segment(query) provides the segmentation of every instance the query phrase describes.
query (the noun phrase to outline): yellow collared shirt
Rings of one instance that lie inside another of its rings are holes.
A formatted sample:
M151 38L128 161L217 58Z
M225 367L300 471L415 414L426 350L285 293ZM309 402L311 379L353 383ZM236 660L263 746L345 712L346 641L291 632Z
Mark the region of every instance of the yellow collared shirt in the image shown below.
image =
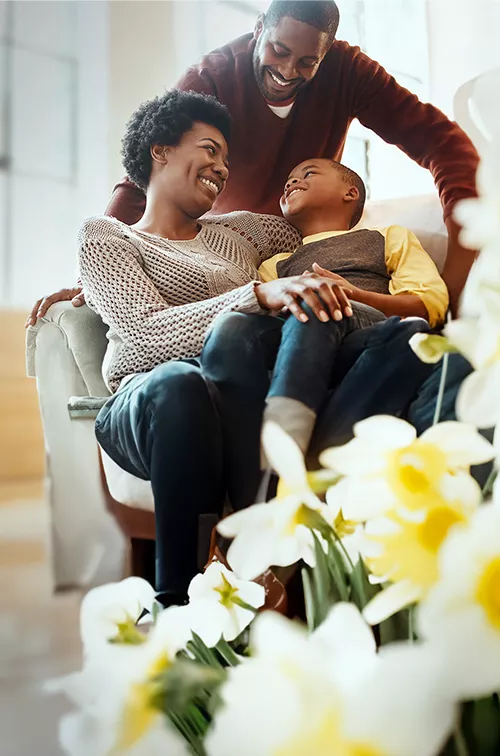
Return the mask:
M444 322L449 300L447 288L432 259L423 248L414 233L400 225L392 225L387 227L375 229L385 237L385 260L387 271L390 277L389 290L391 295L412 294L419 296L427 309L430 325L434 327ZM278 278L277 263L290 257L289 253L282 253L269 258L259 268L260 279L265 282ZM302 243L306 244L359 230L353 229L348 231L334 231L324 232L304 237Z

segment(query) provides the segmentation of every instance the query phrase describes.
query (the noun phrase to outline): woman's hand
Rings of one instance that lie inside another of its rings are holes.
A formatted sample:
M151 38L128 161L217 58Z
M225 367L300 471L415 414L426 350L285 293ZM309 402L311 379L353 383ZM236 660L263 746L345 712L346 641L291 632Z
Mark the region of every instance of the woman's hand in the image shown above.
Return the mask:
M81 286L70 288L62 289L55 293L41 298L35 303L30 314L26 320L25 327L34 326L38 318L42 318L46 313L50 306L55 303L61 301L71 301L74 307L78 307L85 304L85 297Z
M353 314L346 291L336 282L315 273L307 273L301 275L273 280L256 286L255 292L260 305L265 309L276 311L286 308L301 322L306 322L309 318L300 305L300 301L306 303L311 309L319 320L326 322L331 318L337 321L342 320L343 314L349 317Z

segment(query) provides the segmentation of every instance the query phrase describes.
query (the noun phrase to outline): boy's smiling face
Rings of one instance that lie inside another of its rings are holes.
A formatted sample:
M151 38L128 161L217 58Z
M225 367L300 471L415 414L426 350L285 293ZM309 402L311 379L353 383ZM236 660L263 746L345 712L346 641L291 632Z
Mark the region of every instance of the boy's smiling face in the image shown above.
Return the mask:
M280 205L283 216L305 236L321 232L337 230L348 230L355 226L361 217L366 193L362 179L353 171L347 167L330 159L319 158L304 161L293 169L289 175L280 201Z
M291 222L304 211L328 209L330 211L337 207L342 207L351 189L332 162L327 159L313 159L305 161L294 168L289 175L280 202L280 206L284 217Z

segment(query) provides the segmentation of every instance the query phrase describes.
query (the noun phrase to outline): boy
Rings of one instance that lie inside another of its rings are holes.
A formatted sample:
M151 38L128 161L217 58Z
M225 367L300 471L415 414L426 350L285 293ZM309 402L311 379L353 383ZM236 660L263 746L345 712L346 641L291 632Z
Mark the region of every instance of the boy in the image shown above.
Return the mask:
M259 273L263 281L300 274L309 269L337 280L346 290L352 302L358 302L376 308L387 316L396 315L403 317L416 316L426 318L432 327L440 325L444 320L448 304L448 291L434 264L411 231L396 225L376 230L355 228L362 216L366 193L362 179L352 170L332 160L317 159L303 162L290 172L280 204L284 217L299 230L302 236L302 245L292 254L276 255L262 264Z
M284 322L271 385L267 398L264 419L278 422L296 441L305 453L311 437L319 407L326 397L340 345L344 338L357 329L371 326L390 316L425 318L433 328L443 323L448 305L448 291L434 264L411 231L396 225L376 230L355 228L362 215L366 193L362 179L349 168L329 159L317 159L302 162L289 175L280 204L284 217L299 230L302 236L302 245L292 254L276 255L262 264L258 272L263 280L304 274L309 271L332 278L344 288L353 305L353 316L338 322L325 323L322 329L311 317L309 323L301 324L291 317Z

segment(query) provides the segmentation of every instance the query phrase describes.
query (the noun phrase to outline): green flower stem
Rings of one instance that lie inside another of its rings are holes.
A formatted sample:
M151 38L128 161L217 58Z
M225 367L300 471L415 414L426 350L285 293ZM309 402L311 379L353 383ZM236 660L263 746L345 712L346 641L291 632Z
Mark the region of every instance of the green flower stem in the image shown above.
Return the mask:
M414 622L414 609L415 609L414 605L410 605L408 609L408 635L410 643L414 643L415 639Z
M259 610L249 604L242 599L237 596L236 596L231 599L232 603L236 605L241 608L251 612L255 614L257 614L258 611Z
M354 565L341 539L333 527L332 532L335 540L342 551L345 557L351 571L354 571Z
M439 421L441 413L442 405L448 370L449 354L445 353L442 359L442 372L439 385L438 393L433 421L433 425L436 425Z
M454 743L456 751L456 756L470 756L469 751L466 740L463 733L459 721L455 728L453 738Z
M214 648L218 651L228 664L230 666L237 666L241 663L237 655L233 650L225 639L222 637Z
M486 482L482 490L482 494L484 498L485 498L491 494L493 489L493 484L494 484L498 474L498 470L494 467L490 473Z

